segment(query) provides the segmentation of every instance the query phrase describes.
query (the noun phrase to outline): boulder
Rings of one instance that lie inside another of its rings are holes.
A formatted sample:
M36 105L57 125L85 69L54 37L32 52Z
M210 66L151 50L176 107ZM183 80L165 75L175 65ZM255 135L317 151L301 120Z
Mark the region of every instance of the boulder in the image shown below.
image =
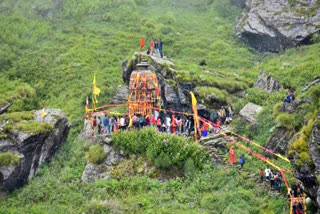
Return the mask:
M254 104L250 102L249 102L242 108L239 114L243 119L252 124L256 123L256 119L255 118L258 113L262 110L262 107L258 105Z
M259 75L256 81L255 86L256 87L261 89L262 90L270 93L275 91L279 91L281 88L281 87L277 80L269 73L265 71L262 71Z
M111 177L111 171L115 165L119 164L121 161L125 159L124 152L120 150L120 151L116 150L113 146L111 141L112 141L110 137L103 138L99 137L87 137L86 140L90 142L92 144L97 144L103 145L104 152L106 153L106 156L102 164L98 165L95 165L89 162L87 164L83 172L81 179L84 182L88 183L93 182L99 179L110 179Z
M35 111L33 120L39 123L46 123L51 125L53 128L42 133L29 133L25 131L11 130L7 133L0 133L4 137L0 138L0 154L3 153L8 152L18 157L19 163L0 167L0 182L2 179L2 184L0 183L6 190L12 190L21 187L27 183L30 179L34 177L39 168L45 163L49 161L59 147L66 139L69 129L69 124L65 115L60 110L48 109L45 118L40 117L42 110Z
M259 0L248 0L246 3L246 10L237 25L236 30L239 37L253 47L261 51L274 52L279 52L291 47L312 43L312 36L320 32L320 7L317 0L286 1L272 0L267 0L263 1Z

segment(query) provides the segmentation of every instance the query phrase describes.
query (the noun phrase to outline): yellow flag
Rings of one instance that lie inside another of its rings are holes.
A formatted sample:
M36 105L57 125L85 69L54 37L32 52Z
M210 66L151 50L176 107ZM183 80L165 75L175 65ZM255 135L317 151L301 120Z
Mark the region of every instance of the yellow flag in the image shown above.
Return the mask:
M96 83L96 78L94 74L93 87L93 94L95 95L99 95L100 94L100 90L101 89L97 88Z
M197 103L197 101L193 93L193 92L190 91L192 103L192 107L196 109Z

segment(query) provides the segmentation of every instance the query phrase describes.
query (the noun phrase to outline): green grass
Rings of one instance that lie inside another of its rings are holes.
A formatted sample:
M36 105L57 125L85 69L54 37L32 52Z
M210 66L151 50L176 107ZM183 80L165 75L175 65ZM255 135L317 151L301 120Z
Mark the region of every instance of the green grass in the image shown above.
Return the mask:
M319 72L319 44L289 50L282 54L262 54L250 49L235 36L234 27L242 10L230 5L228 0L203 0L199 1L183 0L168 1L122 0L117 1L103 0L85 1L67 0L55 10L52 1L3 0L0 5L9 9L0 12L0 28L4 29L0 35L0 106L15 101L10 111L27 111L41 107L41 103L46 103L47 108L60 108L65 112L72 125L67 141L58 151L51 163L44 166L25 188L10 193L7 200L0 200L0 213L105 213L117 210L135 213L152 213L156 211L160 213L210 213L222 210L226 213L260 213L264 211L272 213L288 213L287 201L280 196L274 195L254 183L245 172L240 173L233 168L229 169L209 167L194 177L186 180L177 179L165 183L143 176L125 177L119 180L104 180L89 184L82 183L80 179L86 163L85 155L87 150L81 141L75 140L83 124L85 97L91 95L93 74L97 75L97 84L101 91L98 104L110 103L119 85L122 85L121 64L125 59L130 59L138 48L141 35L147 39L146 45L152 37L164 39L164 54L174 60L178 83L191 82L200 86L208 86L224 92L233 93L243 90L247 90L247 96L241 100L232 100L238 110L250 101L263 105L265 108L258 118L258 127L251 130L243 125L241 130L263 144L271 133L270 131L275 124L272 113L273 106L281 101L286 92L276 93L272 95L250 88L261 70L270 72L285 86L293 86L297 91L298 98L302 97L301 90ZM26 131L25 127L38 128L39 124L22 121L18 122L23 115L13 115L17 122L15 127ZM248 161L246 167L251 168L250 173L258 171L262 163L246 156ZM132 152L144 153L147 146L143 143L142 147L125 146ZM118 204L101 205L100 200L115 200ZM203 67L196 65L205 58L209 66ZM44 16L45 10L52 10L55 15ZM203 95L213 93L209 88L207 92L202 88ZM45 126L39 130L47 130ZM179 145L183 143L177 140Z

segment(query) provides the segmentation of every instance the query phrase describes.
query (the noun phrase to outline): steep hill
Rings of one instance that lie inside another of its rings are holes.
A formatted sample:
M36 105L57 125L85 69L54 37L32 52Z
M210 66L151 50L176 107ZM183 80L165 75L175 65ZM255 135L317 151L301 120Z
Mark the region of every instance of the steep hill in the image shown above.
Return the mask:
M249 47L236 36L235 27L242 12L241 8L233 5L227 0L203 0L199 1L187 0L94 0L90 1L80 0L1 0L0 5L0 107L13 103L8 112L27 111L40 108L44 102L48 108L61 108L66 114L72 126L66 144L61 146L52 162L42 167L28 185L9 194L6 199L0 201L0 213L155 213L284 213L288 212L287 199L282 195L274 194L257 184L254 177L261 167L259 162L248 156L248 170L239 172L236 168L204 165L203 170L192 177L184 179L177 179L164 183L150 177L137 175L120 179L103 180L89 184L81 183L81 176L86 164L85 154L88 150L83 141L77 138L83 125L85 97L91 95L93 74L97 75L97 83L102 92L99 98L99 103L109 103L119 87L124 85L122 78L122 61L131 59L133 54L138 50L141 36L145 36L147 45L151 38L161 38L164 42L164 54L174 61L178 84L190 81L195 84L199 100L209 107L215 107L207 97L216 97L235 106L237 112L248 102L253 102L264 107L257 119L257 126L252 127L237 119L233 125L236 130L263 144L267 142L277 124L273 110L275 105L282 101L285 95L285 90L271 94L252 87L259 73L263 70L272 73L282 86L292 86L297 92L297 100L309 95L301 90L319 74L320 43L291 49L279 54L260 53ZM313 113L319 107L315 104L304 108L297 114L299 120L293 124L296 133L305 125L304 121L313 117ZM242 99L233 94L244 89L247 95ZM198 65L204 58L208 65L203 67Z

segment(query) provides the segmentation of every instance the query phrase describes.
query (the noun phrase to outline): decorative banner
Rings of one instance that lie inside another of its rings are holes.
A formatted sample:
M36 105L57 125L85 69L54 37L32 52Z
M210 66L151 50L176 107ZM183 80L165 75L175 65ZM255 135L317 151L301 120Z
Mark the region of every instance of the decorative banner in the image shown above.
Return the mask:
M190 91L191 98L192 102L192 107L194 114L194 130L195 140L198 141L197 130L197 129L200 130L200 127L198 117L197 105L197 101L193 93L193 92Z

